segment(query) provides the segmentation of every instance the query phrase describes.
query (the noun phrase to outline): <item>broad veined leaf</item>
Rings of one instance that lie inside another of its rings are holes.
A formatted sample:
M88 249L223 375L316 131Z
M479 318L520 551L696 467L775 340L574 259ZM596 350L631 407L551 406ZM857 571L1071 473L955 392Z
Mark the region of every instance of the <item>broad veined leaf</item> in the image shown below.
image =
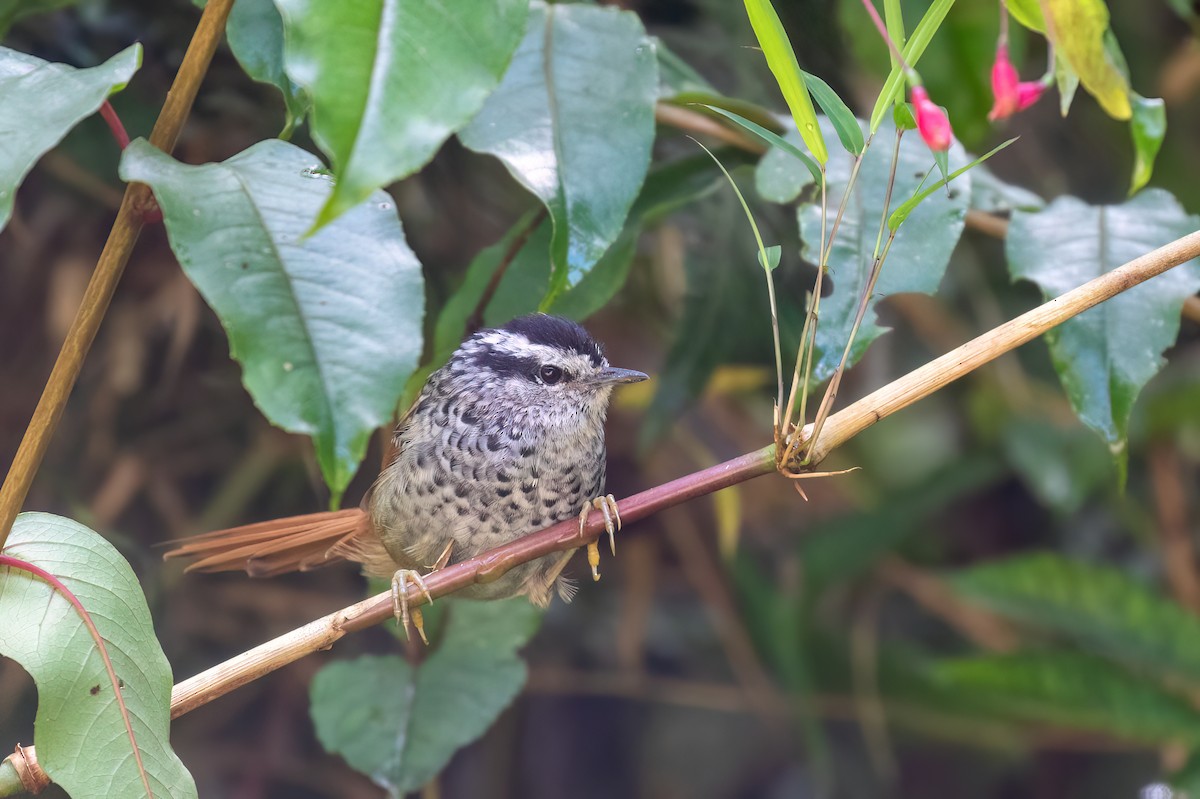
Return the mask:
M1185 698L1166 692L1151 682L1133 675L1104 660L1069 652L1043 652L943 660L931 668L934 679L973 697L978 707L999 717L1041 725L1048 725L1107 733L1122 738L1154 743L1180 740L1200 744L1200 717Z
M992 213L1009 213L1016 210L1029 211L1037 211L1045 207L1046 203L1039 195L1022 187L1002 181L989 170L986 165L980 165L972 170L972 187L970 203L971 209Z
M1050 631L1098 654L1132 665L1147 673L1200 679L1200 620L1116 569L1069 560L1049 552L1020 556L958 572L951 581L959 593L1004 616L1030 626Z
M39 690L34 742L39 762L53 780L75 799L91 797L145 797L145 785L128 731L132 728L148 783L155 797L197 797L194 781L169 745L170 701L173 681L171 668L157 640L147 604L136 576L121 555L104 538L77 522L44 513L25 513L18 516L2 553L50 572L76 597L89 614L104 644L118 682L114 686L100 650L75 607L46 581L23 570L0 565L0 656L12 658L31 674ZM131 722L127 727L115 692L119 691Z
M659 82L654 47L636 14L581 5L546 5L536 2L530 8L527 31L502 82L481 111L458 136L468 148L500 158L512 175L547 206L553 226L551 257L554 269L544 308L564 290L578 284L621 233L628 212L646 176L654 134L654 107Z
M471 119L498 84L525 29L528 0L458 0L454 4L433 0L346 0L334 4L308 0L276 0L285 24L285 66L289 77L308 91L313 103L311 126L313 137L332 162L339 181L315 222L319 227L365 200L372 191L417 171L433 156L444 140Z
M230 340L231 353L242 365L244 383L267 418L282 429L313 436L319 464L336 501L358 467L373 429L391 419L406 380L422 350L423 284L419 263L408 247L393 203L383 191L312 236L305 235L312 217L331 195L332 185L311 153L277 140L264 141L220 164L185 166L138 139L127 149L120 168L123 179L149 184L162 208L171 246L184 269L222 321Z
M309 100L305 92L288 77L284 68L284 32L282 19L273 0L237 0L230 12L226 27L227 40L234 55L250 77L257 81L274 85L282 94L287 116L283 136L288 136L303 117L309 106Z
M1083 421L1105 439L1116 454L1123 452L1131 409L1144 384L1163 366L1162 352L1176 340L1183 301L1200 287L1200 264L1194 261L1171 270L1063 323L1045 334L1054 364L1074 409ZM1037 283L1047 298L1053 298L1200 227L1200 218L1187 215L1168 192L1151 189L1118 206L1089 206L1072 197L1061 197L1038 213L1015 212L1005 241L1010 275Z
M415 668L402 658L393 656L368 656L327 665L312 679L310 712L319 738L326 750L341 755L350 765L396 796L418 789L435 776L459 748L481 736L519 693L528 672L517 652L537 630L541 614L522 597L507 601L481 602L453 601L443 640L422 664Z
M813 369L814 381L821 382L832 374L846 345L860 299L868 281L880 226L893 149L894 132L889 121L881 130L874 145L866 150L856 185L829 255L828 272L834 286L831 294L821 300L815 347L819 355ZM891 294L906 292L935 293L946 268L952 251L962 232L971 190L969 171L944 190L935 192L918 205L898 231L853 346L848 363L855 364L872 341L887 331L876 323L873 308L878 300ZM785 153L774 148L761 159L755 176L760 195L773 202L791 202L809 185L808 172ZM891 209L912 196L923 182L932 183L937 180L929 150L916 135L902 137ZM798 209L804 259L818 263L821 233L820 205L806 203ZM828 220L830 226L848 182L852 164L847 160L835 159L827 166ZM966 165L968 157L956 141L949 150L949 162L954 170Z
M5 48L0 48L0 230L6 225L11 215L15 194L22 181L40 157L51 149L79 122L97 111L106 98L123 88L141 63L141 46L135 43L97 67L78 69L62 64L49 62Z

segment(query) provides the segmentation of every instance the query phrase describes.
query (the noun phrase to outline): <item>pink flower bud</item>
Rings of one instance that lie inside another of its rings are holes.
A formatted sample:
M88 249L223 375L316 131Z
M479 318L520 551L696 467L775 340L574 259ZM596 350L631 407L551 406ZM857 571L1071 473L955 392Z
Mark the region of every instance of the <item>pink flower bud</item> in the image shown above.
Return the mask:
M912 98L918 130L922 138L932 151L943 151L948 150L953 138L952 130L948 119L942 109L930 100L926 91L922 85L912 87Z
M988 117L992 121L1009 117L1013 114L1030 106L1038 100L1046 88L1041 82L1019 82L1019 76L1009 58L1007 45L1002 43L997 48L996 57L992 70L991 78L994 103Z

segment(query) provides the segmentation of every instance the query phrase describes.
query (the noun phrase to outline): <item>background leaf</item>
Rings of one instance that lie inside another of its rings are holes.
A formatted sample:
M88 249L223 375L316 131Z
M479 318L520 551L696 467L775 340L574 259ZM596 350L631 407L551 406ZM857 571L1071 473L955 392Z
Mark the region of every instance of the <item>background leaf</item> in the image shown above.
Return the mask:
M1123 449L1132 406L1143 386L1163 366L1162 352L1177 339L1182 302L1200 287L1200 264L1190 261L1073 318L1046 334L1054 364L1075 412L1117 452ZM1005 245L1011 276L1036 282L1047 298L1055 297L1200 227L1200 219L1187 215L1170 195L1160 190L1148 190L1118 206L1089 206L1071 197L1060 197L1039 213L1014 212Z
M97 647L75 608L46 582L24 571L0 566L0 655L14 659L31 674L39 689L35 739L38 761L53 780L75 799L94 797L142 797L145 791L111 681ZM76 522L46 513L25 513L18 516L2 553L39 566L59 578L87 609L105 644L116 675L124 684L122 694L155 797L197 797L194 780L170 748L169 737L172 672L155 635L147 604L136 576L121 555L98 534Z
M97 67L79 70L63 64L53 63L5 48L0 48L0 150L0 230L6 225L11 215L16 191L25 177L41 156L51 149L79 122L97 111L107 97L123 88L141 63L141 46L135 43Z
M443 640L426 660L415 669L402 658L369 656L327 665L312 679L310 712L321 744L396 796L415 790L433 778L459 748L482 735L520 691L527 676L526 666L516 653L538 629L541 615L525 598L487 602L453 601Z
M948 687L971 693L980 708L1004 718L1038 724L1096 731L1130 739L1157 743L1182 740L1193 743L1200 742L1200 716L1183 697L1170 694L1099 659L1071 653L1047 652L943 660L932 668L934 678Z
M321 226L365 200L372 191L415 172L428 161L447 138L473 117L499 82L523 33L528 0L459 0L451 6L437 0L358 0L333 4L294 0L278 0L286 32L285 60L288 76L309 91L313 104L311 134L331 160L339 180L315 223Z
M1045 0L1054 22L1055 44L1083 85L1111 117L1122 120L1129 119L1131 115L1130 94L1128 81L1106 50L1104 40L1109 24L1109 12L1103 0Z
M846 344L860 297L870 271L890 168L894 133L889 121L882 129L874 146L866 150L855 189L829 256L828 265L833 287L831 295L822 299L816 338L817 359L813 372L816 383L831 376ZM947 191L934 192L915 209L897 234L852 349L849 365L856 363L873 340L887 331L875 322L873 309L878 300L899 292L935 293L962 232L971 189L969 172L958 178ZM768 200L788 203L809 185L807 172L781 151L771 150L761 159L755 176L759 191ZM934 165L928 149L916 136L906 135L901 142L892 208L911 196ZM798 210L803 257L814 264L818 261L821 230L820 206L805 203ZM836 210L849 178L852 163L840 159L832 161L827 168L829 207ZM962 147L954 142L949 151L951 167L956 169L968 163Z
M952 583L961 594L996 612L1021 623L1053 633L1105 657L1126 663L1150 673L1200 679L1200 620L1116 569L1069 560L1051 553L1038 553L985 564L957 573Z
M472 122L458 135L467 148L499 157L512 175L547 205L553 225L551 256L554 270L544 305L582 280L621 233L626 215L644 180L654 136L654 109L658 80L654 46L635 15L610 8L534 3L530 9L527 32L502 83Z
M230 49L248 75L257 81L274 85L282 94L286 112L284 135L288 135L302 119L310 104L306 93L287 76L284 66L284 31L282 17L272 0L237 0L230 11L226 28L226 34Z
M150 184L163 211L170 243L182 267L221 319L229 338L231 353L243 366L243 382L267 418L284 429L313 436L320 467L336 501L359 466L372 430L391 419L404 385L422 349L423 283L419 264L408 247L393 202L381 191L327 229L305 238L308 222L331 194L330 181L317 172L312 154L280 141L266 140L222 163L193 166L178 163L140 139L127 148L120 172L125 179Z

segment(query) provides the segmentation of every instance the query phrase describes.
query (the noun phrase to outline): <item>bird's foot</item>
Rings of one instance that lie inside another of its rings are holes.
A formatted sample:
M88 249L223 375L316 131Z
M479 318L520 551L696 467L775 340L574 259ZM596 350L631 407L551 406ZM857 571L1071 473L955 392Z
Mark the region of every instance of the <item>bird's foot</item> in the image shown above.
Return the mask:
M593 508L602 512L604 519L604 526L609 538L611 552L615 557L615 531L620 530L622 525L618 506L613 494L597 497L584 504L579 516L579 537L583 536L590 512ZM587 545L587 558L592 571L593 580L597 581L601 578L598 568L600 560L598 541L593 541Z
M424 643L428 645L422 613L419 608L409 608L407 591L410 584L415 584L424 595L428 603L432 604L433 599L423 577L418 571L411 569L400 569L394 573L391 584L394 613L398 622L408 638L410 620Z

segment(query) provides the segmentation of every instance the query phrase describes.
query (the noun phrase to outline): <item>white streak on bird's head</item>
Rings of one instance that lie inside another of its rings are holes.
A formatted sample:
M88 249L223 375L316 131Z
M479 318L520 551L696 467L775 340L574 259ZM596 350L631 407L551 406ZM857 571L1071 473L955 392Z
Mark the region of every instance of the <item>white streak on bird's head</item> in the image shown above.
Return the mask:
M540 423L550 428L577 425L584 421L602 424L612 388L618 383L638 382L647 378L643 373L610 367L601 347L580 325L564 318L542 314L535 314L517 318L500 328L483 330L470 337L452 357L451 374L455 381L470 381L470 385L458 388L474 391L486 413L509 413L522 418L536 417Z

